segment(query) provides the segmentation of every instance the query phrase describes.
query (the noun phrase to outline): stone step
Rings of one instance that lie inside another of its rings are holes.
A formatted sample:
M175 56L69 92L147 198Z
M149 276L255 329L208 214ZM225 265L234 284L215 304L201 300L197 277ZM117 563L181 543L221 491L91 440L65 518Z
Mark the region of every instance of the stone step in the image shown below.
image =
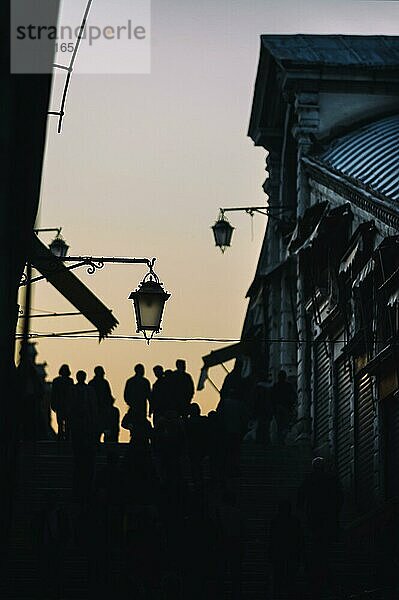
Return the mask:
M270 579L270 566L267 560L267 536L269 523L275 513L277 500L283 495L295 499L297 488L309 466L311 459L310 450L294 447L271 447L264 449L256 445L248 444L242 447L240 463L240 475L234 479L239 488L239 501L242 511L247 516L247 538L245 542L245 552L242 566L243 586L242 598L250 600L264 600L268 594ZM19 456L21 477L15 505L15 514L13 534L13 549L9 561L9 579L16 583L6 600L32 600L26 588L33 585L36 580L35 565L36 559L29 545L29 536L26 532L36 511L43 506L48 489L61 490L69 498L73 472L73 456L71 443L39 442L29 447L23 445ZM87 588L87 558L73 547L66 551L65 570L69 580L64 589L63 600L88 600L83 591ZM123 571L123 557L121 552L114 552L111 561L111 573L114 578ZM96 470L100 469L106 462L106 454L109 448L100 444L96 457ZM191 487L189 462L185 459L182 472ZM117 444L110 447L122 457L128 444ZM205 485L209 484L209 463L205 460ZM225 599L229 597L230 583L228 578L225 582ZM335 557L336 562L343 561L342 552L338 550ZM0 581L0 594L4 583Z

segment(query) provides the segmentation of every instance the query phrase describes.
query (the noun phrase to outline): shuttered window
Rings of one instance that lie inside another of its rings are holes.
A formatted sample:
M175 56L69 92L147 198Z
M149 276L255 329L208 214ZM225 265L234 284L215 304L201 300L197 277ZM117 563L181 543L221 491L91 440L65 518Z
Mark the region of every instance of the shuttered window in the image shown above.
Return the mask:
M385 464L386 494L388 498L399 496L399 400L398 396L391 396L383 400L384 425L385 435Z
M336 433L335 446L337 474L343 487L347 489L351 486L351 446L352 442L351 421L352 405L353 389L351 373L351 365L348 360L342 359L336 362Z
M373 400L372 381L370 375L366 374L356 378L356 438L355 453L356 459L355 463L356 477L356 498L358 507L361 511L365 511L372 507L374 496L374 417Z
M331 379L330 374L330 364L328 348L328 342L317 340L314 346L314 387L313 391L314 411L314 445L317 447L327 444L329 440L329 408L330 386Z

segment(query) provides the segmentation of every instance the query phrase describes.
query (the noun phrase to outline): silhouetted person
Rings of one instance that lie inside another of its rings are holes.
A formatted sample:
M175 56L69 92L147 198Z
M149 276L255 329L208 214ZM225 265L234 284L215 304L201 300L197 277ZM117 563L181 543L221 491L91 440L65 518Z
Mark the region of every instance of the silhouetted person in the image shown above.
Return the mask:
M164 407L163 416L165 416L168 412L172 411L176 413L176 414L180 414L180 404L177 396L175 387L174 382L174 372L170 369L166 369L164 372L164 382L165 386L164 391Z
M40 416L39 420L40 424L39 429L39 433L40 439L54 440L57 436L51 424L51 395L52 383L45 380L47 376L46 370L47 364L45 361L44 363L34 363L34 366L38 375L42 391L41 395L40 410Z
M321 457L316 457L312 462L312 472L306 476L298 491L298 508L303 511L307 528L309 533L311 547L310 551L309 566L312 598L319 598L329 581L331 582L330 567L330 558L331 546L337 536L339 524L339 513L341 509L343 499L341 486L335 475L327 470L325 460Z
M192 403L189 408L188 418L185 424L186 437L188 453L190 461L192 477L195 487L200 487L203 482L203 461L205 457L207 449L207 418L202 416L200 406L196 403Z
M126 543L125 550L127 587L128 597L133 598L138 597L148 599L155 598L154 592L159 585L161 572L162 540L158 513L154 506L138 506L127 515L126 524Z
M241 387L242 387L240 375L234 370L227 374L223 382L220 392L220 400L233 395L240 398L241 394Z
M101 436L107 428L109 414L114 401L109 383L105 378L105 372L103 366L96 366L94 370L95 375L92 380L89 381L88 385L92 387L96 395L97 400L98 418L98 441L100 441Z
M130 409L132 419L140 419L138 420L146 419L148 414L147 403L151 397L151 389L150 382L144 377L145 371L143 364L137 364L134 368L135 375L127 380L124 392L124 400L131 410Z
M104 443L116 443L119 441L120 425L120 410L115 406L113 405L109 408L108 412L104 430Z
M108 451L106 459L106 464L98 473L96 477L96 487L105 503L110 506L120 504L122 491L121 484L121 473L119 467L119 456L117 451Z
M207 420L207 454L209 457L209 464L211 481L211 485L214 487L220 484L222 480L222 474L224 455L224 434L218 413L214 410L208 413Z
M134 419L133 426L131 430L131 441L137 446L145 447L149 451L153 433L153 429L151 423L148 419Z
M296 401L296 395L293 385L287 381L287 373L282 369L278 374L278 381L273 385L272 392L272 396L277 427L277 434L279 444L285 444L285 439L289 429L289 426L292 420Z
M105 548L106 560L108 565L109 552L109 548L119 544L121 540L123 505L123 490L122 473L119 464L119 455L117 451L108 451L106 464L98 473L96 477L96 489L100 515L101 525L103 529L103 541Z
M122 466L123 476L123 492L126 508L132 505L148 505L154 503L154 499L157 498L158 484L158 480L151 454L151 450L148 441L147 435L143 430L143 436L132 436L130 442L127 446Z
M181 477L181 460L186 451L186 440L183 428L176 412L172 411L168 411L158 422L153 435L153 440L154 450L159 469L161 480L168 483L173 482L180 481Z
M41 408L43 402L44 392L44 388L43 383L38 373L35 361L37 354L35 347L36 343L28 343L22 345L20 353L20 362L18 366L19 390L20 389L22 413L21 411L22 438L27 441L34 441L38 439L47 439L47 428L43 420Z
M231 490L226 490L223 494L221 506L219 508L219 514L222 532L223 548L222 552L225 559L225 564L227 569L230 573L232 584L232 593L231 598L234 600L241 598L241 591L242 579L241 575L242 569L242 561L244 556L246 531L246 523L238 505L236 494Z
M161 365L156 365L153 370L156 380L152 386L150 404L150 416L153 416L154 427L157 421L166 411L168 409L167 404L167 382L165 379L164 370Z
M83 502L87 502L91 492L94 481L95 449L98 433L97 410L97 400L93 388L85 383L86 375L85 371L78 371L76 375L77 382L74 387L74 392L70 415L71 433L74 456L74 487L77 498Z
M44 508L40 512L37 524L36 535L37 543L36 554L38 562L38 580L39 586L38 593L38 597L45 598L53 598L57 600L61 599L64 582L64 562L66 549L72 535L72 526L70 517L66 508L55 490L51 490L48 494L47 501Z
M179 408L179 414L184 417L188 415L190 404L194 395L194 389L195 391L193 380L190 374L186 372L186 362L179 358L176 362L176 369L173 373L173 384L175 397Z
M296 600L297 596L296 591L296 579L300 563L303 559L304 546L302 529L299 519L292 515L291 508L291 504L289 500L283 500L279 503L277 515L271 521L269 533L269 560L272 566L272 600Z
M216 523L212 518L207 506L203 501L203 496L199 494L193 494L190 498L188 512L183 521L182 532L182 538L180 542L180 557L178 561L183 581L183 597L198 600L207 599L211 596L214 586L212 581L217 574L218 578L223 578L220 559L223 551L221 547L221 532L220 523Z
M64 441L70 440L70 434L69 419L72 401L74 385L70 370L68 364L63 364L59 370L59 376L54 379L52 383L51 398L51 408L56 414L58 429L58 439Z
M246 407L237 395L231 390L229 395L221 398L216 409L223 433L224 463L224 469L225 475L229 476L238 474L239 467L240 447L241 441L247 430L248 418L248 413Z
M270 444L270 427L273 416L273 402L272 385L268 382L266 377L257 382L254 391L254 416L258 423L256 434L256 441L261 443L266 446Z

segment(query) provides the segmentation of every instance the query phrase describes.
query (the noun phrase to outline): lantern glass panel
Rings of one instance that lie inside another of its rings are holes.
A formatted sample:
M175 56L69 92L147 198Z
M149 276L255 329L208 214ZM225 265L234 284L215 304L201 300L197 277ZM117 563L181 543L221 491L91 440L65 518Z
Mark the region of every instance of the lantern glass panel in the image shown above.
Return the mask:
M159 330L164 306L164 299L157 294L144 294L137 298L135 303L140 317L140 328L146 330Z
M159 283L151 282L143 282L138 290L132 293L129 298L133 300L137 326L138 331L152 331L159 332L163 313L166 300L170 297L163 289Z
M59 258L64 258L67 254L69 247L63 239L59 237L56 237L51 243L49 247L53 255Z
M214 235L215 241L216 246L223 249L228 246L230 246L232 236L234 228L226 219L221 219L216 222L214 226L212 227Z

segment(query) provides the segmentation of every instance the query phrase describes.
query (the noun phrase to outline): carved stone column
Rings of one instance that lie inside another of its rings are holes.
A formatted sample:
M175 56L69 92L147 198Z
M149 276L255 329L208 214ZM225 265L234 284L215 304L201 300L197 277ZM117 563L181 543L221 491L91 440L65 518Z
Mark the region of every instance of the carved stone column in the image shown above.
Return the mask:
M310 333L307 321L305 306L304 285L301 264L301 256L297 257L297 323L299 342L297 352L297 361L298 369L297 382L298 404L298 421L297 440L307 443L311 441L311 432L312 428L311 415L310 378L311 367ZM310 195L307 175L302 164L302 158L308 154L312 144L311 134L317 132L319 125L318 93L303 92L296 94L295 103L296 125L292 128L297 145L297 218L301 217L310 205Z
M278 371L281 367L280 356L280 344L277 340L280 338L281 318L281 296L280 281L277 276L268 282L267 292L268 302L268 321L266 327L266 338L273 341L267 342L269 346L269 372L274 380ZM264 191L269 195L269 207L278 206L280 201L280 179L281 157L281 145L280 141L276 141L272 148L269 148L269 153L266 160L266 168L269 174L263 186ZM266 238L266 248L267 254L266 261L267 269L279 263L281 259L280 252L280 231L275 220L269 217L268 220Z

